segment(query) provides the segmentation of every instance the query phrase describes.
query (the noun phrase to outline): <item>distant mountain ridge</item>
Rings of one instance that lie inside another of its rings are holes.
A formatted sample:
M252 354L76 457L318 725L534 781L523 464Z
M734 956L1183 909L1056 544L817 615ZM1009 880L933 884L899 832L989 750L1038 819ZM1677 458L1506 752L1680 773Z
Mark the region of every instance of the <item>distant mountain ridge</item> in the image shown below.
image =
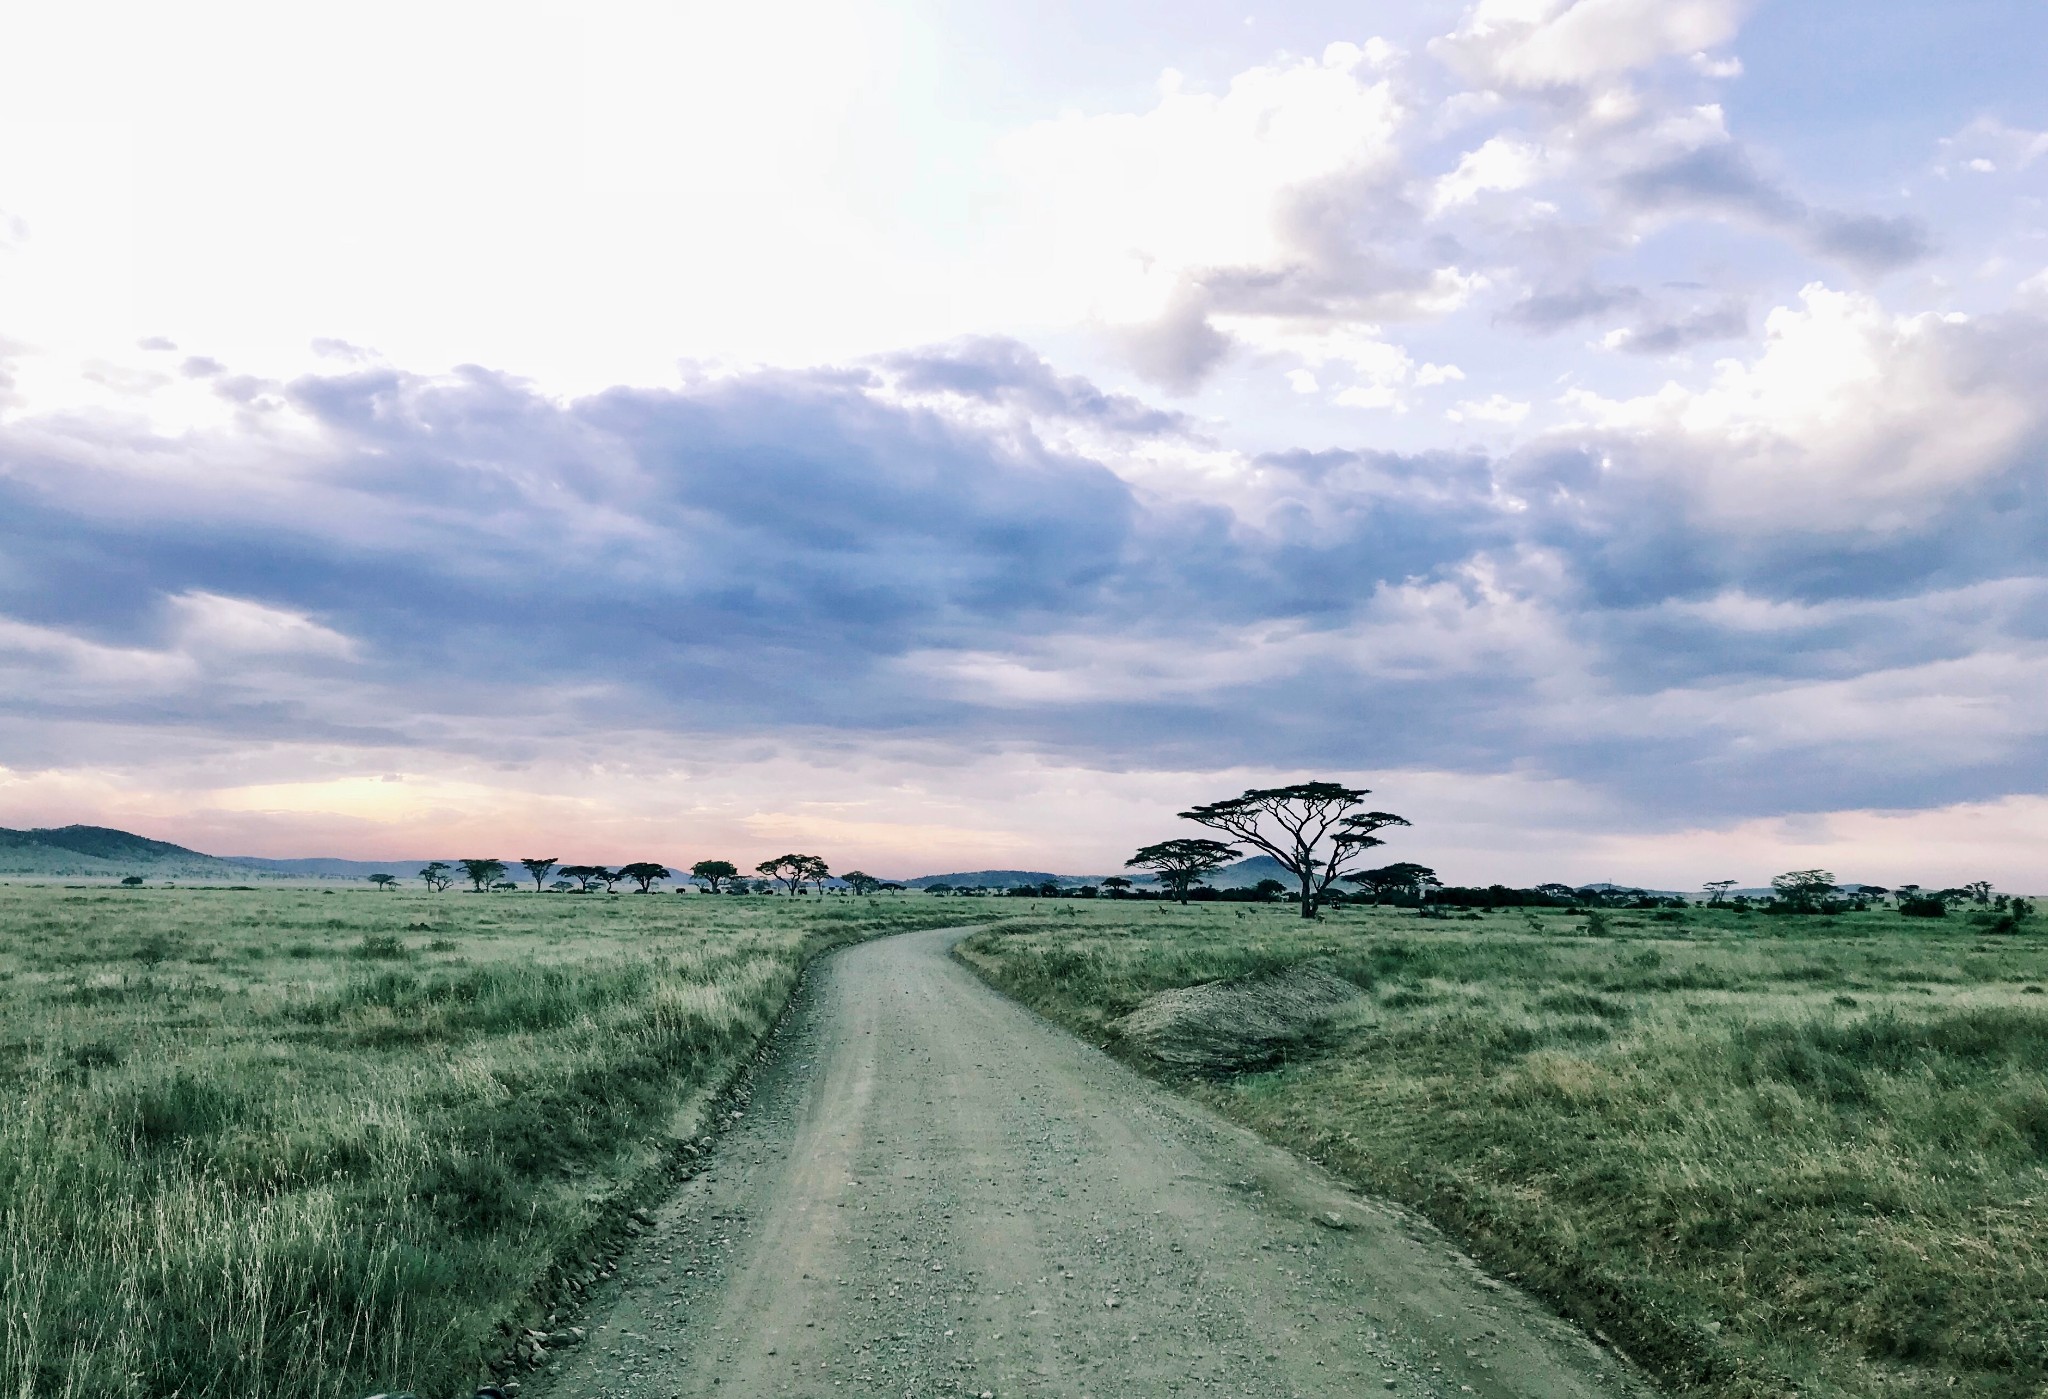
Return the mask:
M331 857L280 859L261 857L226 856L218 858L229 864L279 877L361 879L380 872L390 873L412 879L429 860L365 861ZM453 860L443 862L453 865Z

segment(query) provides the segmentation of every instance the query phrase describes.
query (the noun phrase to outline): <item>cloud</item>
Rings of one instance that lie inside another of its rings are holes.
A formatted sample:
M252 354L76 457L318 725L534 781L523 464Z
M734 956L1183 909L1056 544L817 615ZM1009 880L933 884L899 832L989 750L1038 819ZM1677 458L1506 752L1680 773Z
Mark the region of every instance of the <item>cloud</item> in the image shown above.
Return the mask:
M1570 389L1532 433L1533 399L1481 385L1448 411L1526 435L1506 453L1332 449L1245 453L1202 440L1182 417L1063 370L1013 340L970 339L812 371L755 370L566 399L479 367L434 376L356 362L249 391L280 406L168 432L132 414L72 411L0 421L0 766L26 772L87 750L140 771L248 751L223 812L274 801L415 820L432 790L458 803L484 770L710 761L724 783L756 751L869 753L915 736L921 765L1027 752L1062 770L1321 770L1360 763L1361 731L1416 771L1547 774L1647 823L1994 798L2039 786L2048 740L2029 700L2044 673L2048 489L2039 480L2048 325L2025 313L1976 320L1888 314L1871 296L1817 287L1766 317L1763 348L1724 361L1696 383L1612 398ZM1283 346L1327 394L1380 384L1413 395L1457 379L1370 335L1299 328ZM393 771L440 775L405 800L319 783Z
M1698 344L1741 337L1749 331L1748 309L1738 301L1724 303L1667 317L1650 318L1611 333L1602 341L1607 347L1641 355L1664 355L1676 353Z
M939 394L1015 408L1038 420L1065 419L1119 434L1170 434L1191 430L1186 415L1162 410L1128 395L1106 393L1081 375L1062 375L1023 342L1004 337L975 337L943 346L883 356L878 363L895 376L896 387L909 394Z
M1492 423L1513 426L1524 420L1531 411L1532 405L1526 401L1512 400L1501 394L1494 394L1483 400L1466 400L1447 410L1445 416L1449 421Z
M1693 55L1726 42L1734 36L1749 5L1746 0L1482 0L1471 8L1459 30L1432 43L1429 51L1480 83L1512 90L1588 86L1667 58Z
M1210 322L1207 299L1191 289L1178 296L1156 319L1125 327L1116 335L1133 369L1144 378L1176 394L1190 394L1200 388L1209 375L1229 357L1233 342Z
M167 601L173 620L172 628L181 650L236 655L314 655L352 658L356 649L350 639L298 612L202 591L190 591L170 597Z
M1499 321L1541 332L1550 332L1615 311L1634 308L1644 300L1644 294L1633 286L1601 286L1588 283L1581 283L1564 289L1529 294L1499 315Z
M1680 483L1711 517L1728 522L1801 521L1803 531L1911 531L1951 493L2016 468L2041 431L2041 413L2027 387L2042 323L2027 318L1983 325L1940 316L1890 317L1872 298L1812 284L1803 291L1799 307L1778 307L1765 320L1765 346L1755 361L1721 361L1709 385L1693 390L1669 383L1657 393L1619 401L1577 391L1567 397L1591 425L1629 435L1634 451L1661 462L1663 479Z
M1156 105L1142 112L1066 116L1016 132L1000 143L999 160L1016 217L1011 236L1049 306L1064 305L1100 323L1137 373L1175 393L1192 392L1229 359L1237 337L1221 320L1259 318L1283 327L1440 315L1469 296L1473 279L1417 240L1422 217L1400 146L1412 118L1387 70L1393 59L1384 46L1339 43L1315 59L1281 60L1238 73L1221 92L1199 92L1170 77ZM1503 173L1475 168L1467 182L1500 181Z
M1495 316L1497 322L1547 334L1590 321L1626 313L1632 323L1604 333L1599 342L1607 348L1643 355L1669 355L1697 344L1745 336L1749 327L1748 309L1740 300L1726 299L1701 307L1669 307L1669 296L1653 298L1635 286L1607 286L1582 282L1556 290L1530 293Z
M1436 181L1432 199L1432 212L1439 213L1448 208L1472 202L1487 192L1520 190L1536 182L1543 172L1544 154L1540 147L1509 136L1497 135L1461 156L1456 168Z
M1770 229L1793 236L1812 251L1874 276L1922 260L1932 250L1926 227L1914 218L1847 213L1813 207L1764 175L1740 145L1724 142L1701 145L1620 175L1615 186L1626 201L1640 210L1705 212L1748 219Z

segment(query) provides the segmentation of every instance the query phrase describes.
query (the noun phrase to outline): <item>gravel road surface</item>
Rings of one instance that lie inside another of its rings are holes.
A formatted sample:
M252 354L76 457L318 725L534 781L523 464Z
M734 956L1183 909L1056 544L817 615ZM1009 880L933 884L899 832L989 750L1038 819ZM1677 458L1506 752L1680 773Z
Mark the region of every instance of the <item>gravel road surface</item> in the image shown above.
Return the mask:
M1484 1277L1423 1221L1350 1192L1316 1169L1156 1086L986 987L947 954L961 929L901 935L847 949L817 964L709 1167L659 1212L580 1321L588 1335L526 1380L526 1399L832 1396L1088 1399L1092 1396L1634 1396L1643 1393L1609 1355L1512 1288Z

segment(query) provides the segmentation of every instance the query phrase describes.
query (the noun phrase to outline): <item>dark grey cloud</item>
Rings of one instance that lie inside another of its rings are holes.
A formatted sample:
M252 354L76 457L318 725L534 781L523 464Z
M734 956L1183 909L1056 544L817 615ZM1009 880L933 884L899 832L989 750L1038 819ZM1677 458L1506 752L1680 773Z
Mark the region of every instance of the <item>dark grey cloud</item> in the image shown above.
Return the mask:
M1922 259L1933 250L1926 228L1918 219L1841 212L1811 205L1765 174L1740 145L1728 142L1698 147L1620 175L1614 186L1626 202L1643 211L1680 210L1743 218L1794 238L1811 250L1870 276L1892 271Z
M1550 332L1618 311L1630 309L1642 303L1644 295L1640 289L1632 286L1604 286L1588 283L1579 284L1553 291L1531 293L1502 312L1497 319L1502 322L1540 332Z
M1123 330L1122 344L1133 370L1146 380L1174 394L1191 394L1228 358L1234 343L1210 323L1211 306L1205 293L1191 287L1180 296L1158 319Z
M1749 320L1746 306L1738 300L1728 299L1704 307L1672 308L1633 286L1608 286L1583 282L1555 290L1531 292L1499 314L1496 321L1542 334L1627 313L1632 321L1613 342L1614 347L1635 354L1661 355L1674 353L1700 343L1739 337L1746 332Z
M1825 517L1727 529L1702 520L1688 492L1712 456L1655 432L1594 432L1506 456L1351 449L1269 453L1227 497L1152 481L1144 494L1029 424L1086 421L1168 453L1187 439L1183 419L1058 372L1014 342L970 340L836 371L751 373L674 390L620 388L565 403L482 367L432 379L369 363L280 383L222 375L234 402L288 404L291 429L253 409L220 432L157 437L125 417L11 418L0 435L0 762L46 761L57 735L136 726L207 740L461 747L488 731L495 752L596 744L621 731L663 731L715 745L785 730L982 745L1027 744L1114 766L1196 761L1310 768L1394 761L1484 772L1519 766L1584 778L1642 806L1713 815L1828 803L1921 802L2039 787L2048 758L2024 731L1961 757L1923 739L1849 754L1827 734L1788 748L1748 744L1742 716L1777 692L2040 646L2048 591L2048 443L2038 429L2009 454L1877 529ZM1050 666L1089 648L1167 658L1194 679L1078 688L1058 703L1017 703L983 687L969 656L1013 653ZM193 596L244 600L332 629L354 650L264 651L189 632ZM1941 330L1947 361L1964 380L2019 383L2045 370L2048 326L2013 319ZM955 412L950 399L1015 410L1026 430Z
M1615 343L1615 347L1633 354L1653 355L1674 354L1698 344L1737 338L1746 334L1750 325L1747 306L1738 301L1728 301L1716 305L1682 312L1666 317L1647 318L1628 328Z

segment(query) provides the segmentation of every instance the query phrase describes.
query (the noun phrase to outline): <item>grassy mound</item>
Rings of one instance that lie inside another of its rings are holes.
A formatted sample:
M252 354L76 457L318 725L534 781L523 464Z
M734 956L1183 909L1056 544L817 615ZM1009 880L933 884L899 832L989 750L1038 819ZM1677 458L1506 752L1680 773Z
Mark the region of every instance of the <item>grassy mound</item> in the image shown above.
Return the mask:
M1214 1076L1270 1066L1307 1047L1328 1025L1332 1012L1360 996L1359 988L1318 965L1304 964L1273 973L1157 992L1111 1026L1127 1047L1169 1069Z

